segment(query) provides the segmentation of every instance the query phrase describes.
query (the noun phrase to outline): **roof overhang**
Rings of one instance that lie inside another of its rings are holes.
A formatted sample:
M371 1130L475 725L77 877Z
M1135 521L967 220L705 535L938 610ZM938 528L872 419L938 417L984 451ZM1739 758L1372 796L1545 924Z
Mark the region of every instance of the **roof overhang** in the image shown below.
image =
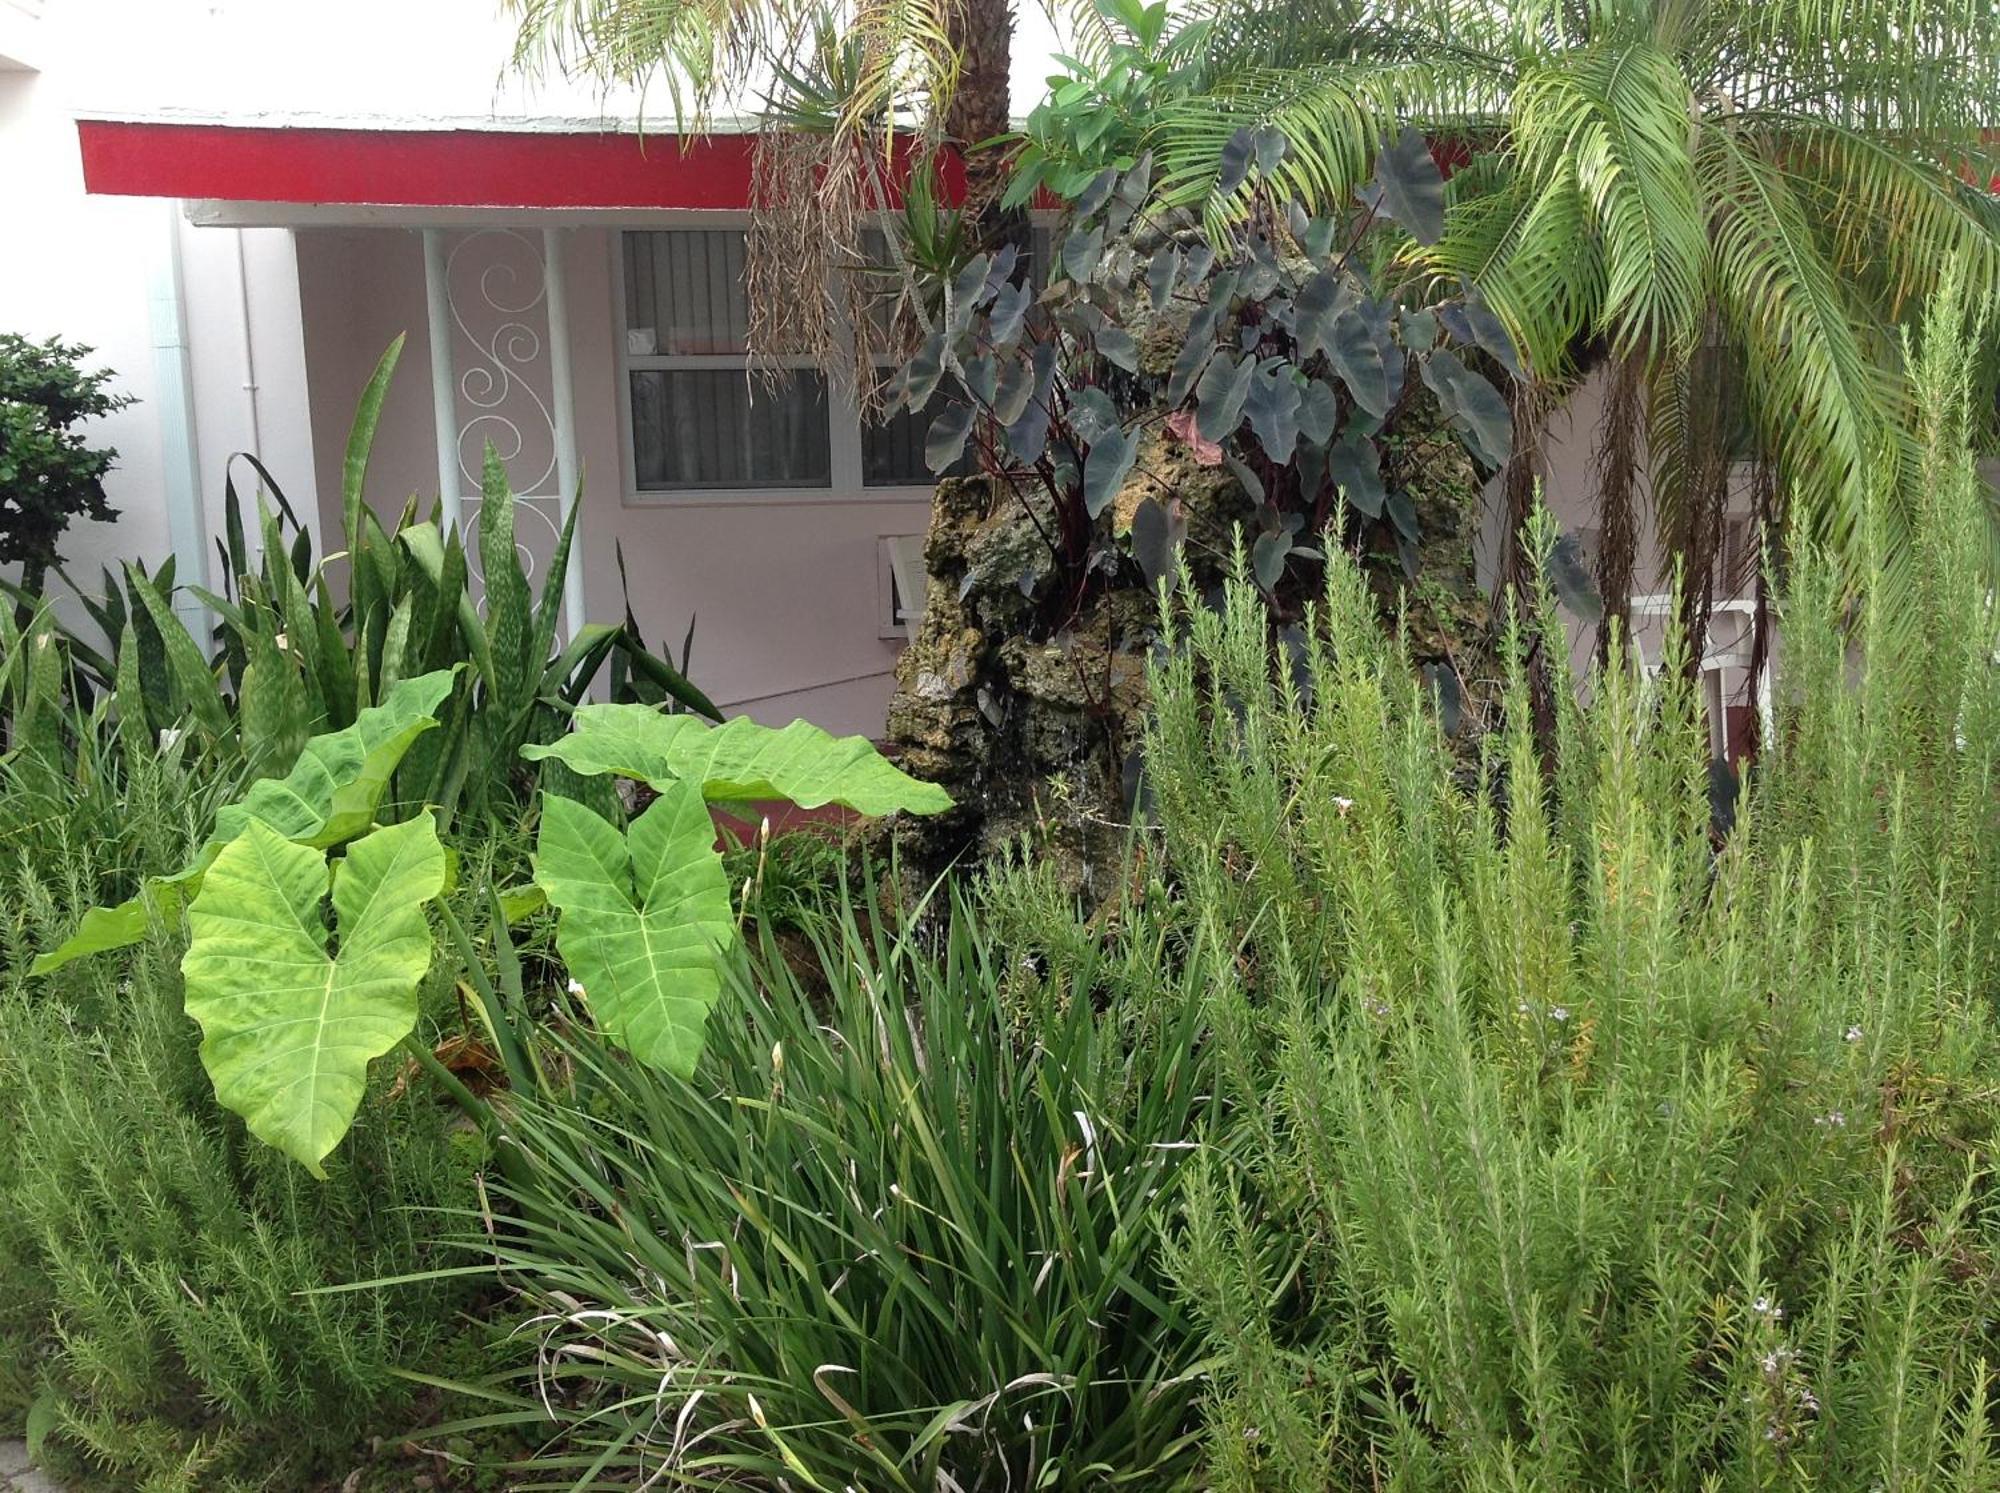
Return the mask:
M178 198L204 202L206 221L246 221L232 205L258 204L264 220L283 219L282 208L367 208L377 220L406 217L408 208L484 214L499 211L570 213L669 211L741 211L750 205L756 134L738 131L686 136L574 125L563 128L426 128L302 125L259 125L96 119L78 120L84 182L90 193ZM957 160L944 160L944 196L955 199L962 186Z

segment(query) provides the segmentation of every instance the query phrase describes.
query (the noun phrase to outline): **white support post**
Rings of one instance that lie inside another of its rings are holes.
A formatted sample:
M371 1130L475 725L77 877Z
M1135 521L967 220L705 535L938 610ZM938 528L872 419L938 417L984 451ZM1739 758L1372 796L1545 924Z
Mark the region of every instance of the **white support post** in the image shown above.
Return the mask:
M581 498L580 475L577 461L574 404L566 298L564 238L560 229L543 229L543 257L545 300L549 337L553 428L557 472L559 511L566 525ZM581 519L579 515L563 581L566 635L573 639L586 619L581 551Z
M187 586L208 586L208 549L200 495L191 356L186 316L178 201L166 204L166 237L153 279L150 298L151 325L163 459L163 495L176 574L175 611L197 639L206 639L211 622L210 614Z
M456 380L452 352L452 321L443 230L428 227L422 231L437 467L442 518L448 531L463 536L462 501L456 406Z

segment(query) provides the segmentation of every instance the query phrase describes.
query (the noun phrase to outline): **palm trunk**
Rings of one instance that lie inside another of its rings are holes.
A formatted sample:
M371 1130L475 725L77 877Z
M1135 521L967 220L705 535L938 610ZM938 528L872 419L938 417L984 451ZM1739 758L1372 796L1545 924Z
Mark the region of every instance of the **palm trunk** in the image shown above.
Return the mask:
M944 117L946 137L960 150L964 162L967 216L981 229L980 238L990 238L999 225L997 205L1005 189L1009 173L1007 152L997 147L979 147L1007 133L1011 125L1009 89L1013 16L1007 0L952 0L947 12L952 43L960 55L960 76Z
M1630 607L1637 545L1636 492L1643 418L1644 369L1638 356L1627 354L1611 361L1602 435L1596 453L1599 499L1599 544L1595 579L1603 605L1597 648L1599 660L1610 664L1614 635L1624 647L1630 643Z

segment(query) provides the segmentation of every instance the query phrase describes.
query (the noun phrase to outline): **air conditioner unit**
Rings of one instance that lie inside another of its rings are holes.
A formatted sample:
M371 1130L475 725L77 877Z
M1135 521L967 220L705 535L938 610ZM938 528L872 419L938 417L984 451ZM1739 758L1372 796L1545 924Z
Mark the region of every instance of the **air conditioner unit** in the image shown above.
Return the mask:
M880 620L879 635L885 639L908 641L914 637L923 620L928 581L923 554L925 535L887 535L878 537L878 591Z

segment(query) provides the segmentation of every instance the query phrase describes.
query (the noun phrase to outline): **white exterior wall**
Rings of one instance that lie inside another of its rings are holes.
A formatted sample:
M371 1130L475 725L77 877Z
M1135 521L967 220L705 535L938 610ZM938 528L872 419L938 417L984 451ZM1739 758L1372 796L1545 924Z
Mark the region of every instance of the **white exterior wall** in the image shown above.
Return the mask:
M167 501L175 433L184 416L160 381L152 298L172 277L176 244L188 336L195 495L211 533L220 531L224 468L233 451L256 450L274 471L296 471L301 502L312 503L312 465L296 279L289 231L274 229L211 231L192 228L169 201L88 196L83 190L74 103L95 81L102 41L63 0L49 0L38 18L11 0L0 0L0 54L32 65L0 69L0 195L10 227L0 238L0 328L39 340L53 335L94 347L93 361L115 372L115 388L136 398L135 405L101 422L92 438L117 448L119 460L106 485L121 518L113 525L77 524L67 534L62 555L81 585L95 586L98 567L134 558L155 565L172 550ZM247 389L245 328L257 389Z
M395 332L410 333L399 381L379 435L370 498L386 512L437 488L420 248L408 230L190 227L176 203L85 195L74 120L80 116L278 124L529 127L638 118L641 100L554 78L525 81L508 70L515 26L502 0L353 0L329 7L290 0L0 0L0 200L16 230L0 237L0 329L89 343L139 404L104 422L99 437L121 453L108 487L120 521L73 529L63 553L88 585L98 564L139 557L154 565L172 548L168 510L178 413L158 380L149 298L180 250L197 502L206 537L221 532L225 469L234 451L257 451L303 517L317 513L321 551L337 530L339 464L348 420L373 362ZM588 488L581 528L589 615L604 620L620 615L613 542L623 539L636 614L650 643L677 649L690 615L697 617L693 674L718 702L778 722L802 713L835 730L879 731L897 646L879 637L877 536L922 531L924 502L864 495L628 503L620 432L610 229L574 229L567 254L578 449ZM1042 8L1029 3L1018 16L1013 91L1022 106L1038 97L1057 33ZM649 129L671 128L665 98L645 110ZM255 477L237 468L246 499Z

